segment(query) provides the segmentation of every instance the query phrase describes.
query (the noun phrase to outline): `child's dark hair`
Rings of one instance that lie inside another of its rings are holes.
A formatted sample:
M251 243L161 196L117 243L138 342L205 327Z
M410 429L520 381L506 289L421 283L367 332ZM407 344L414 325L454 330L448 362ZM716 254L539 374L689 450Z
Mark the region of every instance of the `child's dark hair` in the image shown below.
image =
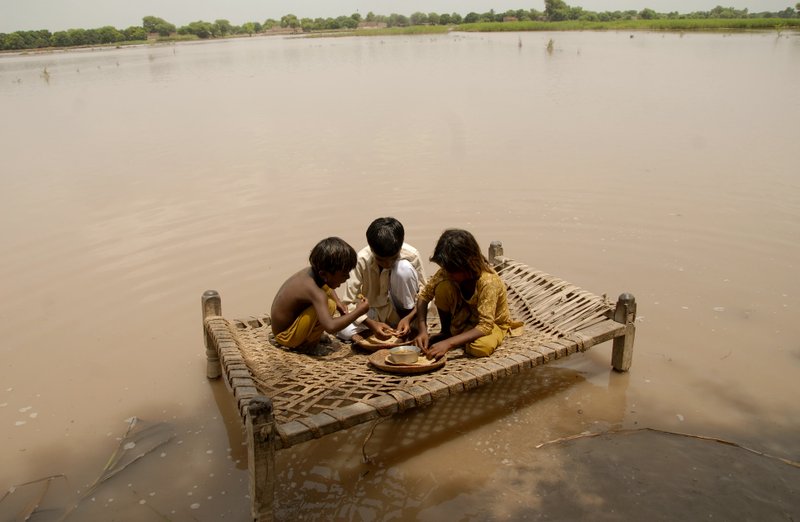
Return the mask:
M329 237L316 244L312 250L309 257L309 262L315 275L319 275L322 270L332 273L339 271L349 272L356 266L357 260L357 255L354 249L346 242L340 238L336 237Z
M470 232L460 229L448 229L443 232L438 241L430 260L438 265L448 272L467 272L477 279L483 271L492 271L487 259L483 255L475 238Z
M391 257L397 254L400 250L404 241L404 227L398 220L392 217L382 217L374 220L369 226L366 233L367 241L374 254L381 257Z

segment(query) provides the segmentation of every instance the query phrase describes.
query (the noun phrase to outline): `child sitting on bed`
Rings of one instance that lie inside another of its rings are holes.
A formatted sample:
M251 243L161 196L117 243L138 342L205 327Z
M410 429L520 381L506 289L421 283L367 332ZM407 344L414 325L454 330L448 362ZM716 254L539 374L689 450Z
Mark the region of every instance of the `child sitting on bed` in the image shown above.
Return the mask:
M341 338L349 341L356 332L367 337L372 334L381 339L386 339L394 334L399 337L408 334L408 330L394 330L400 319L408 315L414 308L420 287L425 284L425 272L417 249L404 242L404 226L394 217L382 217L374 220L367 229L366 236L368 245L358 252L356 265L350 275L342 301L345 306L351 306L357 302L357 296L364 294L370 303L370 308L366 316L360 317L352 324L337 334Z
M413 342L424 351L428 358L441 359L449 350L464 345L468 354L478 357L490 356L512 330L521 327L523 323L512 321L509 311L505 284L484 257L476 240L469 231L458 229L450 229L443 232L430 259L441 267L421 291L417 301L416 310L426 311L431 300L436 306L441 320L441 334L429 339L425 312L417 313L419 333Z
M344 310L334 290L347 280L350 272L356 265L356 252L348 243L337 237L330 237L319 242L312 250L309 258L310 266L301 270L290 277L279 289L273 301L270 314L272 330L278 343L289 348L312 346L318 342L323 332L335 333L351 323L369 309L369 301L361 298L352 311L337 317L332 317L337 309Z

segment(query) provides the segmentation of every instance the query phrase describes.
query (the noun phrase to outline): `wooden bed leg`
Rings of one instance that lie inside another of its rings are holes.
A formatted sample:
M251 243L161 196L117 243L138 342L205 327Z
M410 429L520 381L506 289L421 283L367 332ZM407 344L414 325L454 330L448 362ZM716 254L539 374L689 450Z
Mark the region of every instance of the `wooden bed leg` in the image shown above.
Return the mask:
M620 372L624 372L630 369L632 362L632 357L635 334L636 304L635 297L629 293L624 293L619 296L614 315L614 320L625 325L625 332L624 336L613 339L612 364L613 369Z
M501 263L500 258L504 256L502 241L492 241L489 248L488 255L488 260L491 266L495 266Z
M208 290L201 296L202 311L204 327L204 334L207 362L207 378L214 379L221 377L221 367L218 353L213 340L205 328L205 320L210 316L221 316L221 299L219 293L214 290Z
M246 418L246 434L248 442L248 454L249 482L253 521L261 522L272 522L274 510L275 476L275 447L276 425L274 420L272 402L265 396L256 396L251 399L248 407L248 414Z

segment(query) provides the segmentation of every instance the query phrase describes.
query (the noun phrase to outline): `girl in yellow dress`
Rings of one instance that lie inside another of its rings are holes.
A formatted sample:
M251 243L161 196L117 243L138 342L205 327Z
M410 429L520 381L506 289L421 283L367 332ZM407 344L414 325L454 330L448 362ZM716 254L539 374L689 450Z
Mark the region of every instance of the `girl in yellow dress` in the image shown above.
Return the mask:
M449 350L464 345L468 354L478 357L490 356L512 330L517 330L523 324L512 320L509 311L505 284L484 257L476 240L470 232L460 229L447 229L440 237L430 260L441 267L420 292L415 310L424 312L409 315L417 317L419 333L413 342L430 358L441 359ZM436 305L439 314L442 328L441 334L430 338L427 329L426 312L431 301Z

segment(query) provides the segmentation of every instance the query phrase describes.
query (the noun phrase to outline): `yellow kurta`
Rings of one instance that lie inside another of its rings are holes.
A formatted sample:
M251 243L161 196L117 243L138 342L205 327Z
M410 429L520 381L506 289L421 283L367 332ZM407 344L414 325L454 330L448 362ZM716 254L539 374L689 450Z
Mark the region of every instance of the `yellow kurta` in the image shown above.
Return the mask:
M439 269L420 293L420 298L428 302L434 301L437 307L450 314L452 318L451 333L455 335L476 327L484 336L466 346L468 353L478 356L489 356L510 332L514 335L518 334L522 323L512 320L508 305L505 283L494 271L483 271L477 281L474 293L467 300L461 293L458 285L444 269Z

